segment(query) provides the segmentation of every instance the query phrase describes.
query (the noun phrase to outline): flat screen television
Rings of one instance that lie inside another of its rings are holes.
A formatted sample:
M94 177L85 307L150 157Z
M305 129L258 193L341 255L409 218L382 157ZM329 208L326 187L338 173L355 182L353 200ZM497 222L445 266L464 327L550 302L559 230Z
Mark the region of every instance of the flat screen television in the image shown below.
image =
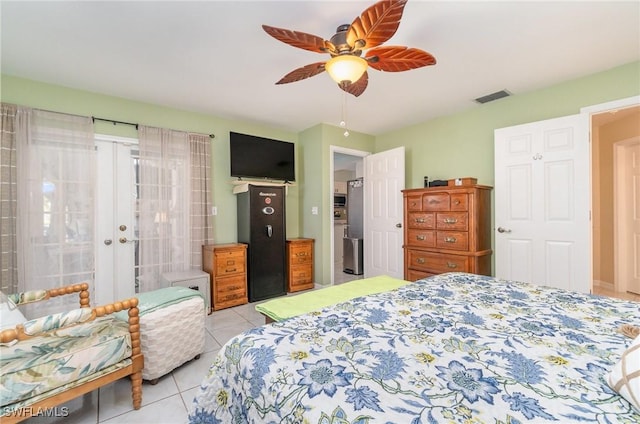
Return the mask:
M230 132L230 169L231 177L276 180L291 182L295 181L295 156L293 143L233 132Z

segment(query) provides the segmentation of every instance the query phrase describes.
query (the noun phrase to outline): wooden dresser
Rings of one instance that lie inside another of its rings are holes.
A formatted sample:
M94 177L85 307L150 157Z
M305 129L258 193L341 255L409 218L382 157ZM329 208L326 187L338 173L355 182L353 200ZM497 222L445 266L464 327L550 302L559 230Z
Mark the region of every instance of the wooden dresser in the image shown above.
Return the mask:
M286 240L287 276L287 292L295 292L303 290L311 289L315 286L313 280L314 276L313 259L314 239L304 238L294 238Z
M404 275L406 280L412 281L429 276L446 272L467 272L487 275L491 274L491 187L479 185L450 186L403 190L404 202Z
M247 245L240 243L233 243L231 244L225 244L203 245L203 270L210 274L212 300L213 310L218 310L248 303L247 276L247 269L246 265L247 255Z

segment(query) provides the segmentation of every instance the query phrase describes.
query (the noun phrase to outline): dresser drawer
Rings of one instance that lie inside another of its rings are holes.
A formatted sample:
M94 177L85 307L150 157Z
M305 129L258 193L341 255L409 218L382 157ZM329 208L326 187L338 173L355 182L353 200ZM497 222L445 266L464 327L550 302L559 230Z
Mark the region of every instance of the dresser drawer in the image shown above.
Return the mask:
M408 281L415 281L432 276L437 274L424 271L415 270L409 269L405 278Z
M407 230L407 238L406 242L408 246L423 247L436 247L436 242L435 231L421 230Z
M408 267L416 270L436 273L453 272L468 272L469 259L465 256L450 255L426 252L408 249L407 253L409 262Z
M447 193L430 193L428 194L424 194L422 200L422 211L450 211L450 195Z
M312 246L309 244L294 244L289 247L289 254L288 258L291 265L311 263L313 259L312 254Z
M469 218L468 213L464 212L441 212L436 215L436 229L452 230L456 230L467 231L468 229Z
M407 196L406 201L407 212L408 211L421 211L422 209L422 196L420 195L414 195L412 196Z
M467 251L469 246L468 236L467 232L439 231L436 234L436 247L443 249L459 250L463 251Z
M431 229L435 228L435 214L432 212L412 212L408 214L407 223L408 228L425 229Z
M222 276L241 273L245 273L246 260L244 251L237 250L235 251L231 251L215 252L215 276Z
M468 207L469 203L468 201L469 195L466 193L452 193L450 196L450 211L469 211Z

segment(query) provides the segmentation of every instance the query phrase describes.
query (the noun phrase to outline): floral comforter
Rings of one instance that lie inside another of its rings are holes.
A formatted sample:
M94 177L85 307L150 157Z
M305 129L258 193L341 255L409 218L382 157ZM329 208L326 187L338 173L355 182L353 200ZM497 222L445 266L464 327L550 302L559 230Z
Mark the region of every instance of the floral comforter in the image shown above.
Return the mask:
M630 404L607 386L604 377L631 341L615 331L623 323L640 323L639 304L470 274L452 273L428 278L389 292L357 298L320 311L250 330L229 341L220 351L200 387L190 419L191 423L310 423L317 424L376 423L534 423L561 422L638 423L640 416Z

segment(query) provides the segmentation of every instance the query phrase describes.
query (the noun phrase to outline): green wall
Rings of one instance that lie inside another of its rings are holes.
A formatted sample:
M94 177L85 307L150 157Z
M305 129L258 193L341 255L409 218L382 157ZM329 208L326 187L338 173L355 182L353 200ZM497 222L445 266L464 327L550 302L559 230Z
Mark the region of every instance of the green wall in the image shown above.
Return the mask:
M633 96L640 95L640 61L531 92L519 94L483 105L474 106L460 113L431 120L376 136L353 132L348 138L343 136L343 129L322 123L296 134L251 122L232 120L37 82L1 75L0 96L1 101L49 110L111 119L148 125L215 135L212 145L213 179L213 204L219 208L214 221L215 241L219 243L236 242L236 204L229 178L229 131L247 133L296 143L297 165L297 184L289 188L287 199L287 236L292 237L309 237L315 239L315 282L327 284L330 280L331 195L329 191L330 181L330 145L365 151L378 152L401 146L406 148L406 187L421 187L425 174L431 179L445 179L457 177L476 177L481 184L493 185L493 131L497 128L578 113L582 107ZM135 137L135 130L126 126L116 126L98 122L95 132L113 135ZM318 215L312 215L311 207L318 207Z
M91 116L158 127L215 135L211 143L213 179L213 206L217 206L219 214L213 218L215 243L227 243L237 241L236 226L236 199L232 192L229 158L229 131L251 134L297 143L298 134L248 122L222 119L217 117L109 96L2 75L0 82L0 101L41 109L86 116ZM294 237L299 235L299 184L289 188L286 202L287 236ZM96 121L96 133L126 137L137 137L137 133L133 126L119 125ZM299 159L299 150L296 146L296 154ZM302 160L297 160L298 167Z
M375 140L374 136L351 131L349 137L343 137L344 129L326 124L319 124L300 133L298 145L301 152L302 161L301 178L304 182L302 201L300 205L301 215L302 234L315 239L315 254L314 261L316 282L324 284L330 283L332 279L330 274L332 258L331 253L331 238L333 209L332 208L333 196L330 191L330 182L333 177L330 173L330 163L332 159L330 152L330 146L336 146L369 152L373 152ZM318 215L311 215L312 207L318 207Z
M635 62L600 73L584 77L532 92L519 94L482 105L478 105L460 113L435 119L377 136L375 146L377 152L404 145L407 152L406 162L407 188L422 187L424 175L432 179L448 179L458 177L476 177L481 184L494 185L493 141L494 129L578 113L582 107L603 103L640 94L640 62Z

